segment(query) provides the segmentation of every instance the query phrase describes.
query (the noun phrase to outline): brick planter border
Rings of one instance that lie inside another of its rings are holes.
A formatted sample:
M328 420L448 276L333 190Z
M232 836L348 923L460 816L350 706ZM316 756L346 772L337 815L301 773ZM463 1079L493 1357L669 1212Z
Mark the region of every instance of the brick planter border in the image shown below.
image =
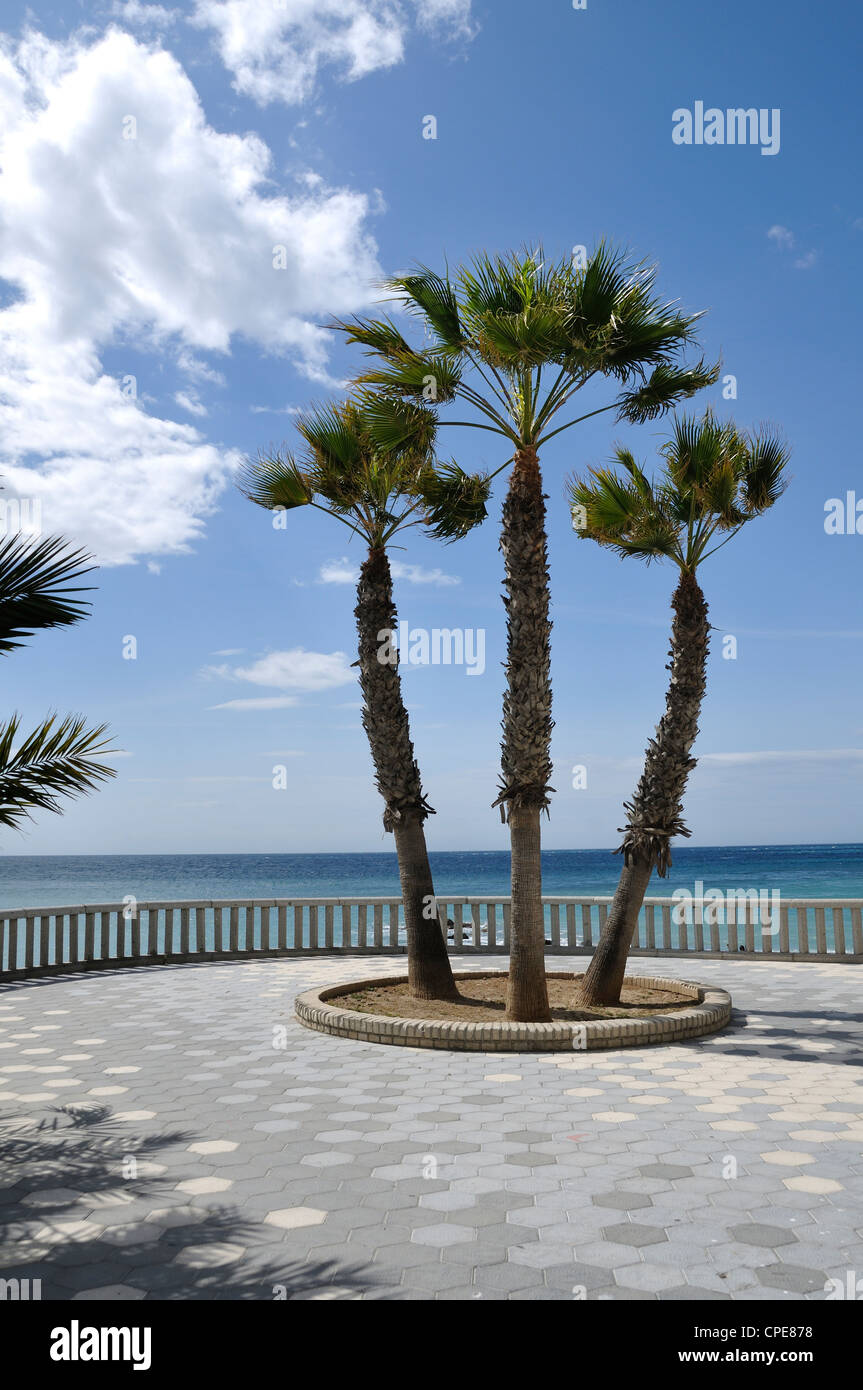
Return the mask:
M307 991L295 999L296 1017L303 1025L317 1031L365 1042L440 1049L487 1051L548 1051L608 1049L679 1041L716 1032L728 1023L732 1006L731 996L722 989L705 987L694 982L647 976L627 976L628 985L658 988L665 987L685 991L694 1002L671 1015L659 1015L643 1019L601 1019L583 1023L555 1022L550 1023L464 1022L395 1018L340 1008L338 1000L364 989L405 982L406 975L375 978ZM457 973L456 980L472 980L502 975L501 970ZM549 972L549 978L572 979L572 972Z

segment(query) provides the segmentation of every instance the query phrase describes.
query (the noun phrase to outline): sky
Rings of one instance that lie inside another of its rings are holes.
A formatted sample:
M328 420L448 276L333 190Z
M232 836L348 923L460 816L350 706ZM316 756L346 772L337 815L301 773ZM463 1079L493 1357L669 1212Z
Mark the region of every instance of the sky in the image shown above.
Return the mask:
M769 421L793 447L788 494L705 565L701 575L715 632L686 816L694 845L862 841L863 513L858 332L863 221L859 79L863 18L850 6L817 11L797 0L696 7L684 1L590 0L579 10L566 0L199 0L185 5L10 3L0 53L0 478L6 527L27 515L98 557L90 619L66 631L42 633L5 660L3 708L33 726L51 709L111 725L117 780L56 816L41 813L21 836L7 830L0 850L14 854L359 851L389 849L360 716L353 611L358 542L322 513L290 513L283 529L240 496L232 481L243 459L272 444L294 444L296 411L339 396L365 359L325 327L331 316L380 311L380 279L419 263L454 266L477 252L541 246L553 258L605 237L658 264L661 295L705 314L699 337L706 356L723 358L723 379L698 399L747 428ZM652 468L668 422L622 427L606 414L566 432L543 450L552 586L555 795L544 841L550 849L612 846L664 701L672 570L619 559L573 534L563 488L567 473L605 462L618 442ZM485 665L402 665L416 750L431 805L431 849L505 849L509 837L491 804L496 798L504 632L498 539L503 472L482 529L448 547L413 532L395 559L399 614L413 628L483 632ZM678 142L695 107L764 111L764 139L755 144ZM507 455L492 435L453 426L440 429L440 451L470 469L500 467ZM825 506L861 499L860 533L828 534Z

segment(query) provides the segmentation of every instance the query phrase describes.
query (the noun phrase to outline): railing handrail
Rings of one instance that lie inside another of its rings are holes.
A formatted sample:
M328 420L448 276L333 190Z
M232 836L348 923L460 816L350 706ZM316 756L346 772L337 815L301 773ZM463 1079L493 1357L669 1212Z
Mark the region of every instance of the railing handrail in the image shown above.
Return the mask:
M342 907L387 905L401 902L401 892L395 891L390 895L322 897L297 896L291 897L184 899L135 900L135 911L200 908L334 906ZM0 909L0 921L20 917L124 911L124 899L114 899L100 902L87 902L69 905L47 905ZM789 898L781 896L782 908L863 908L863 898ZM504 905L511 903L511 895L485 894L455 894L444 892L436 895L441 904ZM610 905L613 901L613 895L584 895L542 894L542 902L546 905ZM672 896L649 896L644 899L644 906L680 906L680 900ZM748 893L768 893L779 890L738 888L718 890L727 894ZM713 905L713 899L691 895L686 901L690 906Z
M405 954L407 940L400 893L365 897L317 896L139 900L132 894L110 901L0 909L0 981L31 976L101 968L324 953ZM863 963L863 898L783 898L774 890L738 888L695 897L681 888L672 896L645 898L641 911L632 954ZM437 896L438 913L447 944L458 953L489 954L510 949L511 901L509 894L441 894ZM610 895L543 894L546 954L588 956L598 943L613 901Z

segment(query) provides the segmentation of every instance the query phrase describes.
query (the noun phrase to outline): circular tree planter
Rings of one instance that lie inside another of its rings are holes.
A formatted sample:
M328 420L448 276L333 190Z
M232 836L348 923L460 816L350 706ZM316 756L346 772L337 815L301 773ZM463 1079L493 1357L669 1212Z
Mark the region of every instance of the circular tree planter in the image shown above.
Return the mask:
M549 1023L471 1022L402 1018L362 1012L339 1005L348 995L372 988L405 983L405 975L363 980L305 992L295 999L296 1018L307 1028L364 1042L442 1049L486 1051L548 1051L605 1049L675 1042L716 1032L728 1023L733 1002L726 991L692 982L653 977L627 976L626 984L637 987L675 989L692 1000L673 1012L641 1018L607 1018L578 1022L558 1021ZM458 973L455 980L473 980L504 974L498 971ZM573 978L569 973L549 973L549 978Z

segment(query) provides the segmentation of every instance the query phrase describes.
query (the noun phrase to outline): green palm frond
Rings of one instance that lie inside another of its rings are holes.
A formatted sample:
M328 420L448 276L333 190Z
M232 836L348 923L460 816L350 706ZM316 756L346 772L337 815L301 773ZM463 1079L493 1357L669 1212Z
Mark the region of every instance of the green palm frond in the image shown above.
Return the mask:
M374 447L383 454L399 456L409 455L421 459L431 454L434 448L437 426L436 417L430 409L397 397L368 391L358 393L357 404L364 431Z
M571 504L582 508L586 518L586 525L581 528L581 534L593 539L604 537L619 537L625 535L642 511L642 501L639 487L634 483L618 476L612 469L590 469L587 479L572 478L567 485Z
M462 375L458 365L450 358L441 355L414 353L408 356L389 358L386 365L363 372L358 378L358 384L370 386L386 393L395 393L432 404L450 402L455 398Z
M465 340L460 320L457 294L449 280L441 277L427 267L419 265L413 273L388 279L384 286L399 298L408 310L423 317L436 333L440 348L457 352Z
M629 266L624 252L603 241L595 249L583 270L572 272L570 299L572 321L578 325L580 332L605 328L617 311L640 268ZM647 272L646 288L652 281L651 272Z
M738 506L738 501L741 478L737 462L733 457L720 457L707 472L705 479L697 494L700 509L709 511L715 514L723 528L730 528L741 525L747 514Z
M617 419L635 423L642 423L656 418L717 380L722 366L718 362L708 367L703 359L693 367L680 366L663 362L656 366L649 377L639 386L621 395L618 400Z
M340 405L333 403L314 408L301 414L296 421L297 430L315 457L340 469L352 470L362 461L361 423L356 408L350 401Z
M490 318L516 316L545 296L549 280L543 266L542 250L536 256L526 253L513 253L505 257L482 254L458 271L457 280L462 293L461 315L475 331Z
M486 518L491 485L491 479L483 474L467 475L455 461L437 464L436 468L427 470L421 477L418 487L424 500L427 534L436 539L450 541L461 538Z
M25 536L16 535L0 541L0 652L8 652L22 645L35 631L71 625L87 617L90 605L74 596L90 591L92 587L77 585L72 582L93 571L91 557L82 550L71 550L61 538L50 537L36 542Z
M478 344L483 360L511 369L537 366L549 361L555 361L570 350L569 340L563 330L563 318L558 306L536 303L515 314L486 315L478 334Z
M288 510L310 503L314 493L309 481L300 469L292 455L275 451L260 454L256 459L245 464L237 476L237 487L243 495L256 504L268 510L283 509Z
M615 452L615 461L626 470L641 497L643 503L651 504L654 500L652 484L630 451L624 448L618 448Z
M60 797L74 798L93 790L102 782L116 775L116 771L98 760L112 751L104 738L106 725L88 729L82 716L69 715L61 719L52 714L19 743L20 720L16 714L0 728L0 824L17 829L37 809L60 813Z
M790 458L790 450L779 434L763 429L752 437L748 463L743 482L743 498L747 510L752 513L760 513L774 504L789 485L784 473Z
M348 342L366 347L370 353L386 359L411 356L412 348L389 318L374 320L357 316L350 320L333 320L328 327L334 330L344 333Z

